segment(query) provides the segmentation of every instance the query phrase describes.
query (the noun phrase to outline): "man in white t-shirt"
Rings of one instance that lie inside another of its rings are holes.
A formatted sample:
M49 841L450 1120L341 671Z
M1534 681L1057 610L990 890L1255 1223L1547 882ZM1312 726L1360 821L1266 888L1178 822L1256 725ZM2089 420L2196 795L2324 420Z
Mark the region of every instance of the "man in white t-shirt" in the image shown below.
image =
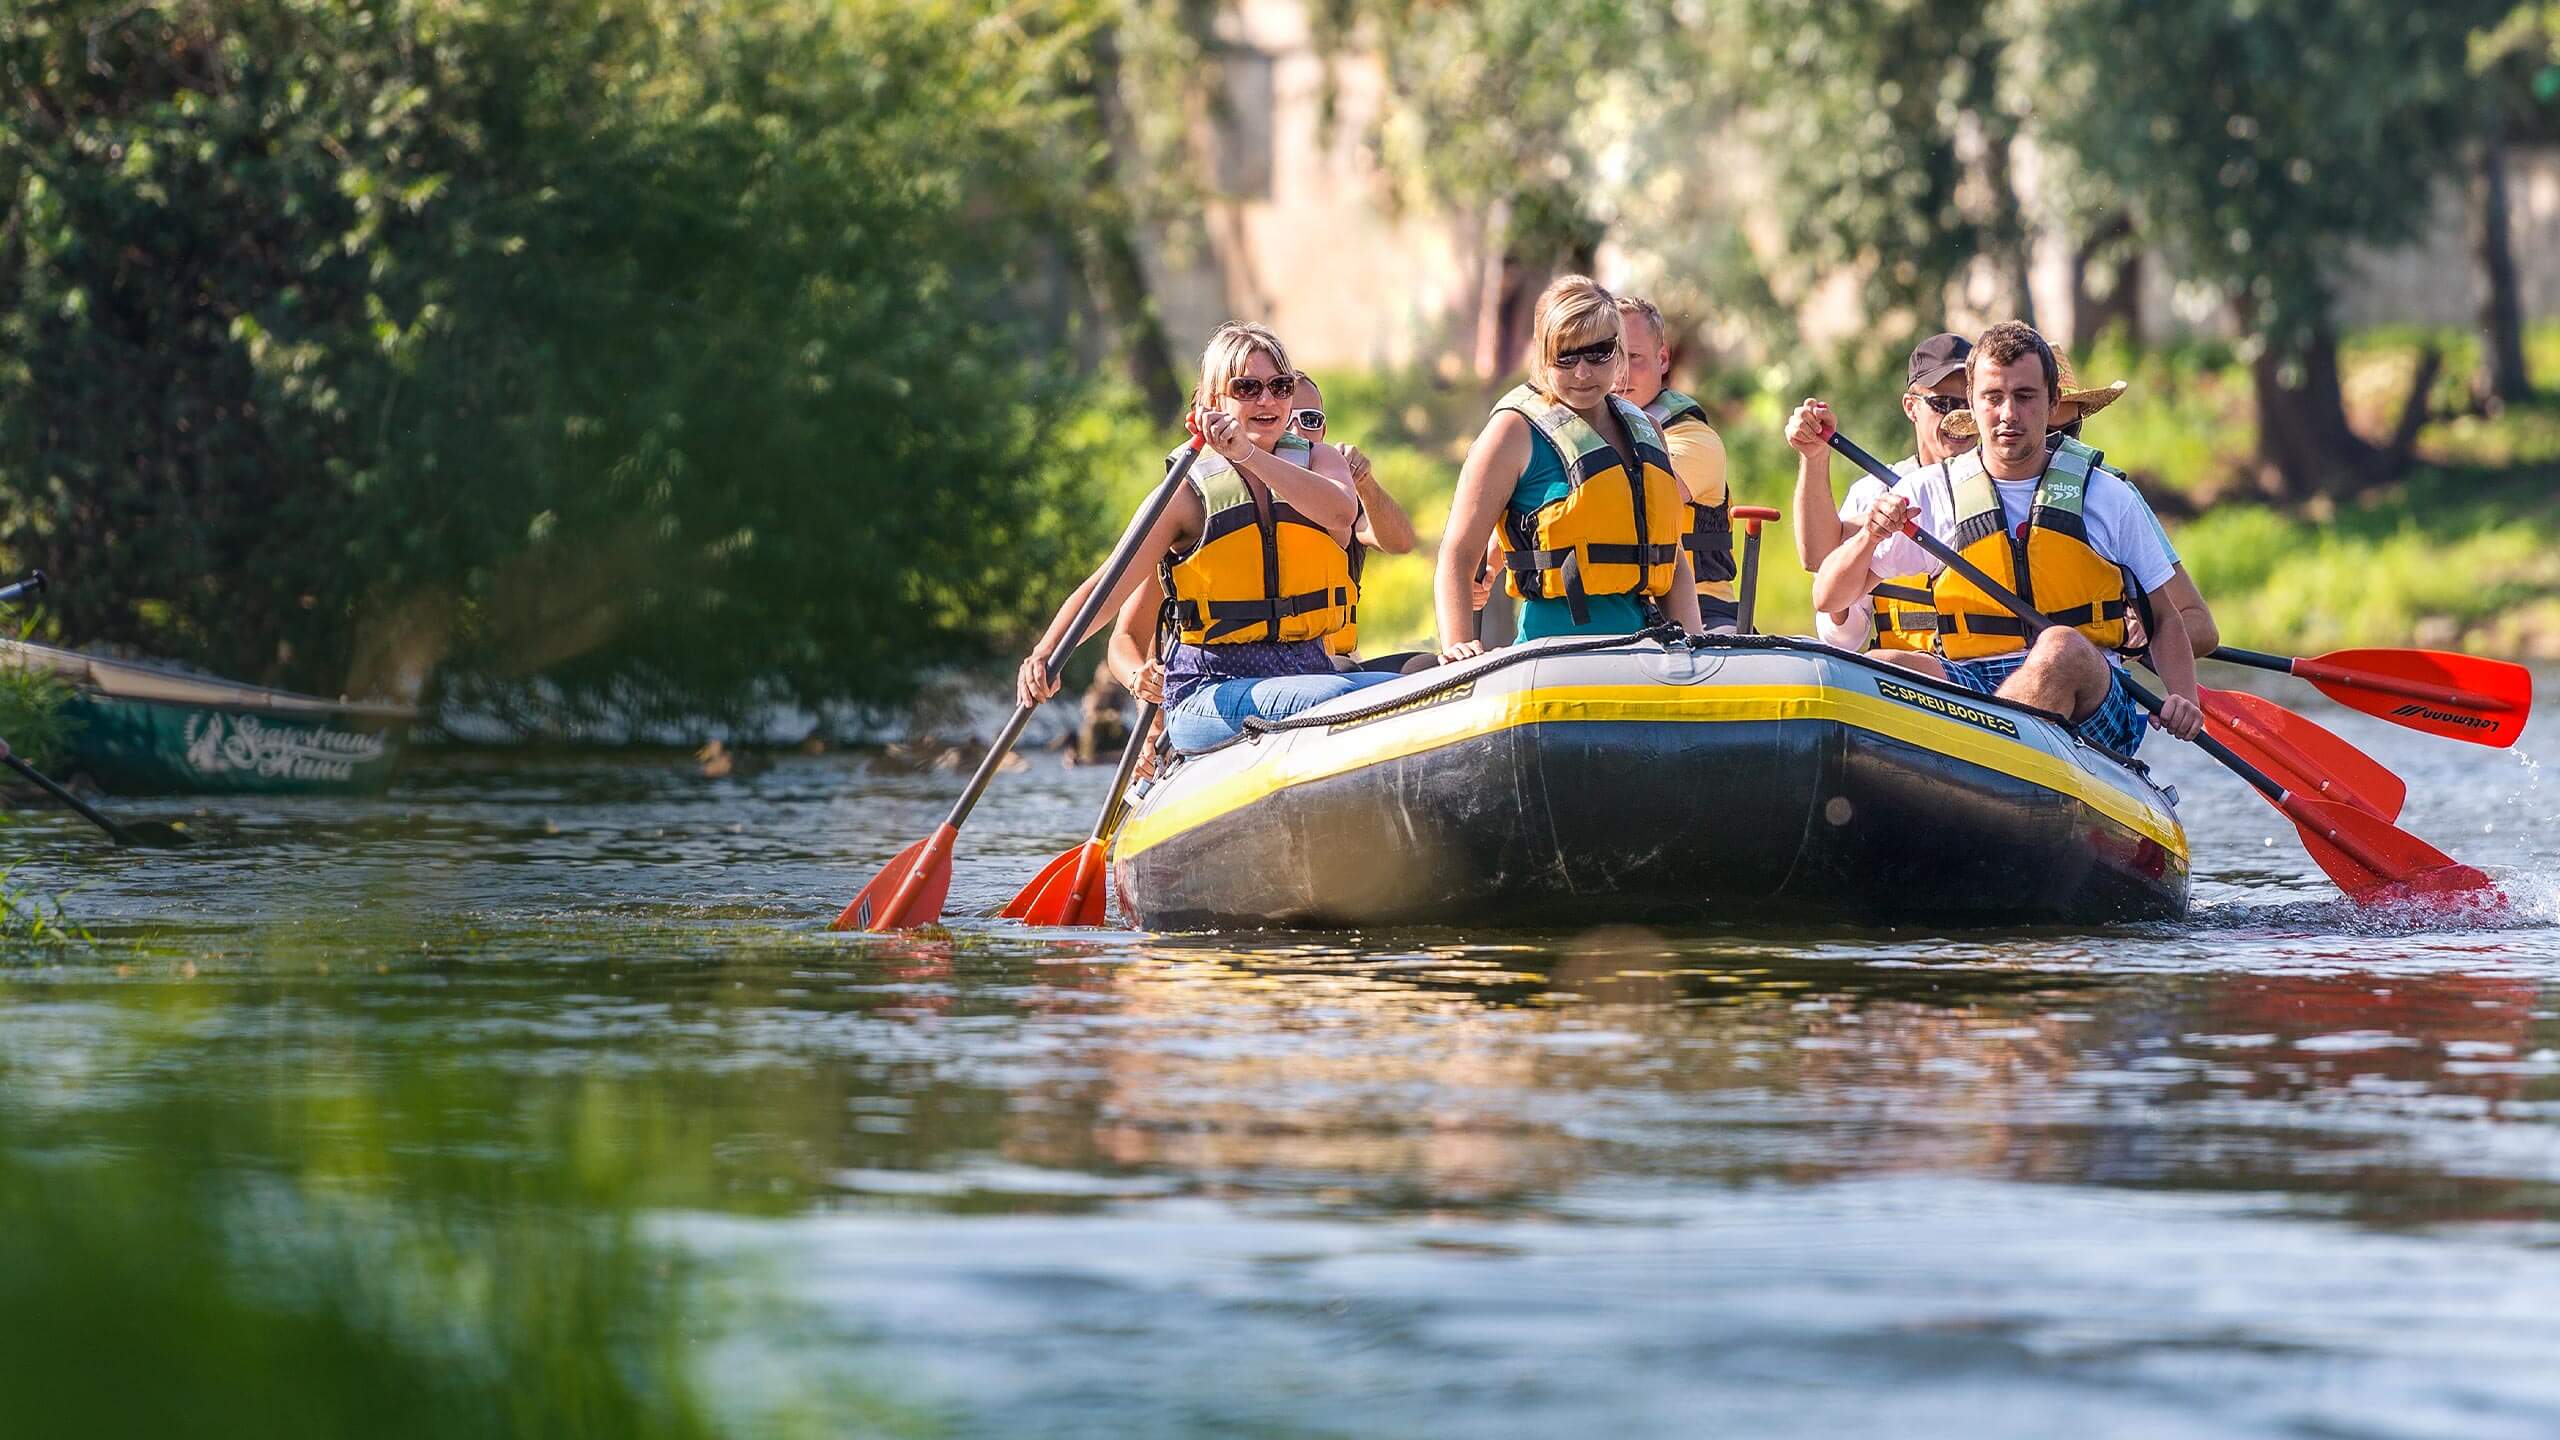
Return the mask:
M1833 511L1829 439L1837 426L1827 402L1808 397L1790 416L1785 437L1799 455L1797 479L1792 501L1799 561L1812 573L1864 519L1872 503L1885 493L1885 483L1862 473ZM1951 417L1965 413L1965 368L1973 345L1963 337L1943 332L1926 339L1910 353L1902 407L1914 430L1914 453L1893 466L1896 473L1906 476L1974 448L1975 436L1947 428ZM1816 612L1817 636L1826 643L1856 651L1867 647L1872 619L1872 604L1863 595L1843 613Z
M1860 601L1882 577L1939 571L1938 562L1901 531L1910 519L1940 540L1982 553L2020 554L2056 453L2047 447L2048 427L2060 389L2059 367L2048 344L2028 326L2008 321L1984 333L1967 361L1970 411L1981 442L1979 458L1943 463L1902 479L1870 508L1866 520L1820 566L1812 599L1818 612L1843 613ZM2150 597L2155 618L2150 657L2170 692L2158 723L2183 739L2201 726L2190 638L2170 587L2178 563L2141 494L2123 476L2101 466L2088 469L2070 524L2081 533L2055 545L2062 517L2038 531L2037 545L2087 558L2076 583L2091 588L2086 629L2120 634L2133 594L2097 595L2087 574L2113 565L2131 579L2104 581L2103 589L2122 593L2127 583ZM2007 641L2005 652L1955 660L1921 653L1879 655L1895 664L2066 717L2085 741L2128 755L2139 746L2145 727L2115 660L2080 630L2057 625L2032 639ZM2003 527L1960 540L1955 472L1977 464L1996 492ZM1965 616L1965 632L1971 650L1998 649L1996 617ZM2058 575L2039 586L2031 575L2021 588L2054 612ZM1940 614L1954 615L1958 607L1941 584ZM2086 464L2090 452L2069 446Z

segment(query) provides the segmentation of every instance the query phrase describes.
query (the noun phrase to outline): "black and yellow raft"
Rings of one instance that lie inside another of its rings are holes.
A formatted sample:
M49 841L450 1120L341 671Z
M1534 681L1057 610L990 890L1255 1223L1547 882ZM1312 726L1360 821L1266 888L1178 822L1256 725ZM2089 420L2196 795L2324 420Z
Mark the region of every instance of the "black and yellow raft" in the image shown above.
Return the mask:
M1162 930L1403 924L1537 927L1618 921L1669 925L1772 918L1973 924L2092 923L2182 915L2189 900L2189 851L2174 800L2139 764L2078 742L2055 718L1805 641L1751 635L1707 641L1561 639L1520 646L1346 697L1176 765L1135 802L1116 839L1112 869L1129 919Z

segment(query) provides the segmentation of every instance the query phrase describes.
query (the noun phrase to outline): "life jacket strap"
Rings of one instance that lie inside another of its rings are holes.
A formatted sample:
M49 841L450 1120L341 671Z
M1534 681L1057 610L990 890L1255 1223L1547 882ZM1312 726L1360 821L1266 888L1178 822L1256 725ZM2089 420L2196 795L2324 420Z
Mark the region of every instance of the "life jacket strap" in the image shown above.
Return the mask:
M1938 615L1936 627L1941 634L1961 633L2024 639L2027 633L2026 623L2015 615L1966 614L1960 616ZM2123 618L2129 608L2122 600L2110 600L2049 613L2046 618L2061 628L2077 628Z
M1171 602L1168 607L1177 629L1204 629L1205 638L1211 641L1225 639L1243 630L1266 625L1276 627L1278 622L1303 614L1348 603L1346 587L1332 587L1276 599L1214 603L1205 613L1201 602L1186 600Z

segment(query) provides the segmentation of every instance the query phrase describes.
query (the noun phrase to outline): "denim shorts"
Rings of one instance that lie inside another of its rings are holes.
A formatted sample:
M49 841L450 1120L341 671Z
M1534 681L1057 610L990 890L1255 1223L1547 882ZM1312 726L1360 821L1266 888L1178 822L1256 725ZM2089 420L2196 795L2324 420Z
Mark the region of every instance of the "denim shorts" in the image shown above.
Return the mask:
M2112 683L2106 698L2088 718L2071 727L2074 735L2085 743L2129 757L2135 753L2149 729L2147 716L2130 691L2128 678L2121 666L2112 666ZM1975 661L1944 661L1949 683L1979 694L1995 695L1997 687L2025 664L2025 652Z

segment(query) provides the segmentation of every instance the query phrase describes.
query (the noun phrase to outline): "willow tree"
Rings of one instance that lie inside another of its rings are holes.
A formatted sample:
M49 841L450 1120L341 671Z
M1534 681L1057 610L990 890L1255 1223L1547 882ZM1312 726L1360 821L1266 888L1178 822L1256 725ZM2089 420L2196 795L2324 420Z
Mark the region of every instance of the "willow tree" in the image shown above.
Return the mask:
M2341 493L2394 476L2405 466L2430 367L2423 365L2392 440L2376 445L2349 427L2340 386L2336 300L2351 249L2410 242L2427 222L2439 182L2456 175L2476 117L2465 60L2471 36L2508 7L2476 0L2417 6L2386 0L2074 0L2049 12L2049 61L2036 78L2043 131L2071 162L2103 178L2125 196L2146 238L2172 253L2183 277L2219 291L2247 337L2259 417L2259 464L2267 489L2282 499Z

